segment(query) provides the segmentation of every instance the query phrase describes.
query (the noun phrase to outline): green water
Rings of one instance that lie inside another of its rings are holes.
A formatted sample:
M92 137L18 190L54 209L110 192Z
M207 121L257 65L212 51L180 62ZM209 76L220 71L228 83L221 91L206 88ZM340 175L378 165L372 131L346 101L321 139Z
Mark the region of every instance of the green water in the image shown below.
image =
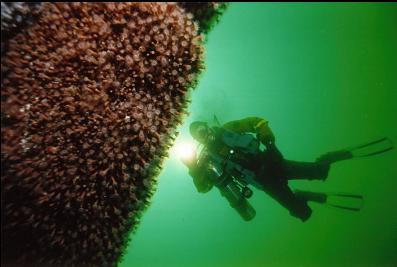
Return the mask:
M285 4L259 3L253 4L233 3L209 36L206 59L207 69L194 93L190 109L191 115L181 128L177 142L189 139L188 126L194 119L210 120L214 113L224 122L249 116L260 116L268 119L275 134L277 143L286 158L296 160L311 161L324 152L366 142L387 135L397 144L397 4ZM350 212L316 204L311 205L314 211L309 221L302 223L264 193L254 189L254 195L250 201L258 213L252 222L244 222L215 189L206 194L198 194L185 168L174 155L168 159L160 176L156 194L129 246L123 262L119 266L151 267L178 266L240 267L265 266L397 266L397 173L396 162L397 150L383 155L365 159L341 162L334 165L326 182L314 181L297 181L290 183L291 187L318 191L359 193L365 196L365 204L361 212Z

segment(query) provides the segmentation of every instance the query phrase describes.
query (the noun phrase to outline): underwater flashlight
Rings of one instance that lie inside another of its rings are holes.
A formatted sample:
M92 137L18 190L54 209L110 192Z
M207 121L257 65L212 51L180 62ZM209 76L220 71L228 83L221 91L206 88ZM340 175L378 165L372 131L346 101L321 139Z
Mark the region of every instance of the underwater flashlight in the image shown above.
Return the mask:
M186 141L184 142L180 142L176 144L175 143L174 149L173 149L176 156L180 159L186 160L193 159L196 150L195 145L191 142Z

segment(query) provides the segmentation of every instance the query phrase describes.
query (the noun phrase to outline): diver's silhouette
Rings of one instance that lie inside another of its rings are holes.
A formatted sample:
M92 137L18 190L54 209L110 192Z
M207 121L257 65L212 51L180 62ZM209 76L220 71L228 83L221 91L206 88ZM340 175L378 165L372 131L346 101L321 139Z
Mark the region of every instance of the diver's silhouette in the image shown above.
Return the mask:
M244 119L229 122L220 127L209 127L206 122L199 121L193 122L190 126L190 132L193 138L203 145L200 155L196 156L192 159L183 159L184 164L189 167L189 172L198 191L204 193L209 191L215 186L219 189L222 195L228 199L232 207L236 209L243 218L248 221L255 217L255 211L246 199L252 195L252 191L247 185L252 185L264 191L288 210L291 215L306 221L311 215L312 211L306 202L311 201L325 204L329 195L324 193L318 193L298 190L292 191L288 185L288 181L293 179L326 180L331 164L338 161L349 159L355 156L366 156L384 152L391 149L391 145L380 150L362 155L353 155L355 150L349 149L336 151L324 154L314 162L298 162L285 159L276 146L274 135L266 120L256 117L249 117ZM347 197L359 200L363 198L357 195L333 194L336 196ZM389 140L385 138L356 148L361 149L374 144ZM360 210L356 207L333 205L338 207L353 210ZM266 147L262 151L259 141ZM257 134L255 138L252 134Z

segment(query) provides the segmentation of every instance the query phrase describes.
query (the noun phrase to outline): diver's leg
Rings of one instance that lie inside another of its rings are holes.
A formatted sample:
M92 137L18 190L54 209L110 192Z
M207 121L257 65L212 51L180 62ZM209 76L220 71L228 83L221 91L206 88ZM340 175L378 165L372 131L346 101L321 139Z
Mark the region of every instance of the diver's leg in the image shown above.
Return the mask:
M308 205L306 200L298 195L295 195L286 183L281 183L276 185L275 184L271 185L265 185L264 191L268 194L280 204L284 207L289 210L289 213L293 216L298 218L302 220L303 222L310 218L312 211Z
M335 162L344 160L351 159L353 156L352 152L348 150L337 150L339 151L335 151L329 152L320 156L321 157L317 158L316 162L321 163L326 163L331 164Z
M262 168L264 172L263 173L258 175L259 178L262 175L279 179L280 180L285 180L286 174L285 175L284 164L284 159L281 153L276 146L272 146L267 149L263 153L259 154L260 168Z
M326 203L327 199L327 194L325 193L314 192L308 191L298 190L294 190L294 194L299 197L304 199L307 201L311 201L319 203Z
M324 180L327 178L330 167L331 164L314 162L315 163L307 162L299 162L295 161L285 160L284 163L284 171L286 176L288 180L297 179L305 179L314 180L312 179Z

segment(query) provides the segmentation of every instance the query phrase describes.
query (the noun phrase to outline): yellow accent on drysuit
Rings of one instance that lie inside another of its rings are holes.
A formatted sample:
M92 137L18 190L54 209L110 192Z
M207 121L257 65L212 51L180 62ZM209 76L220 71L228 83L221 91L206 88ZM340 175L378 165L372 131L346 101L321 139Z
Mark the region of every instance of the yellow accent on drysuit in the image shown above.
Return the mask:
M257 134L257 138L265 145L269 143L269 141L274 142L274 136L269 126L268 125L268 121L262 118L256 117L249 117L242 119L229 122L223 125L224 128L238 133L255 133Z

